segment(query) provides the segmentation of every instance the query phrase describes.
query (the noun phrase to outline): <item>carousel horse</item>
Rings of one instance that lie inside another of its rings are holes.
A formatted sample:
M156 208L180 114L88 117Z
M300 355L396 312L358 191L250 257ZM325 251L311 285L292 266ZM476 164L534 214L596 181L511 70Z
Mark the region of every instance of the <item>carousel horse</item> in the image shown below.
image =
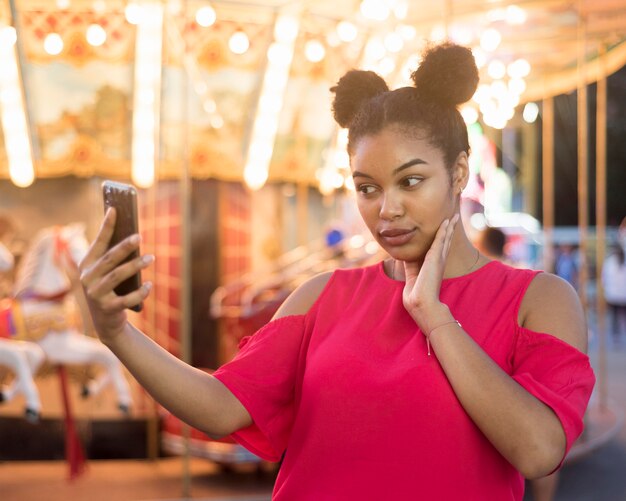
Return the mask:
M98 394L107 384L112 383L117 394L118 408L128 414L131 403L130 389L122 371L121 364L114 354L99 341L78 331L68 316L66 300L74 285L72 278L77 274L77 264L86 254L88 247L83 224L73 224L68 226L47 228L38 232L33 244L22 259L16 278L12 299L0 307L0 365L7 365L13 369L16 377L9 389L2 392L3 399L9 400L21 391L25 394L27 403L26 417L33 421L38 418L40 406L33 377L44 358L54 364L95 364L103 367L98 376L83 387L82 397Z

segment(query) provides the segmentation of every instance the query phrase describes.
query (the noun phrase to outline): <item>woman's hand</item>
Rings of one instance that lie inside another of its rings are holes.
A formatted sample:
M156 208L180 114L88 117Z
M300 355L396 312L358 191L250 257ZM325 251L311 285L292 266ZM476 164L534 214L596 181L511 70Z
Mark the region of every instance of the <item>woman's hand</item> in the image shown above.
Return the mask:
M459 219L458 213L451 220L447 219L442 222L428 251L421 266L417 261L404 262L406 281L403 292L403 304L423 332L428 333L436 325L449 317L449 310L439 299L440 289L445 267L456 225Z
M98 234L85 257L79 265L80 279L95 328L101 340L106 343L111 341L123 331L127 321L126 308L137 305L147 297L151 288L151 282L146 282L138 289L124 296L117 296L113 289L122 282L150 264L155 258L150 255L142 256L123 264L123 260L130 254L139 248L140 240L139 235L133 235L127 238L111 249L107 251L114 229L116 216L115 209L108 209Z

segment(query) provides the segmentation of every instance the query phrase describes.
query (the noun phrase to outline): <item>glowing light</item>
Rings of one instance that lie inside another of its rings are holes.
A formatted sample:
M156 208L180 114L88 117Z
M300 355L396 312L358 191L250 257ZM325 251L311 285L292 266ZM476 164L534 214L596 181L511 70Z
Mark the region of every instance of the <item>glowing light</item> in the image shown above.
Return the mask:
M481 68L484 67L487 62L487 56L483 50L479 47L476 47L472 49L472 53L474 57L477 67L477 68Z
M408 7L409 9L408 1L402 0L397 0L395 4L392 9L394 14L397 19L402 20L406 19L408 15Z
M417 36L417 31L415 27L408 25L402 24L404 25L401 25L397 28L397 32L401 35L403 39L408 41L413 39Z
M0 30L0 45L9 47L15 45L17 38L17 34L15 28L12 26L6 26Z
M228 44L231 51L236 54L243 54L249 49L250 43L247 35L242 30L236 30L230 38Z
M277 42L288 44L293 42L297 36L299 28L299 24L297 20L290 16L282 16L277 19L274 30L274 35Z
M511 5L506 8L505 18L508 23L514 25L520 25L525 23L527 18L526 11L522 8L516 5Z
M337 26L337 33L341 41L346 42L350 42L355 40L358 34L358 31L355 25L347 21L341 21Z
M105 31L100 25L96 24L91 24L87 29L86 37L89 44L96 47L103 45L105 43L107 36Z
M305 56L309 61L314 62L318 62L324 59L326 51L323 44L317 40L308 40L305 45Z
M501 36L498 30L494 28L489 28L482 33L480 40L480 44L483 49L488 52L493 52L499 45L501 41Z
M504 77L506 73L506 67L503 62L497 60L492 60L489 64L487 70L490 77L494 79L500 79Z
M365 55L368 60L379 60L383 58L386 54L386 50L384 45L382 41L378 38L372 38L367 44L365 48Z
M385 57L377 64L377 71L381 76L385 77L389 75L394 71L395 67L395 63L393 58L389 57Z
M528 123L534 123L538 117L539 109L537 104L533 102L529 102L525 105L522 116L524 120Z
M64 44L62 39L60 35L56 33L50 33L45 37L44 42L44 49L48 54L53 55L57 55L61 53L63 49Z
M401 36L398 33L392 32L386 35L384 40L384 44L386 48L389 52L397 52L401 51L404 45L404 42Z
M209 5L197 9L195 17L196 21L200 26L204 27L208 27L214 24L216 20L216 13L214 9Z
M477 110L472 106L468 106L466 105L461 108L460 112L463 118L466 125L470 125L474 123L478 120L479 115Z
M132 153L131 176L134 183L141 188L146 188L154 184L155 174L155 162L157 154L157 134L159 119L159 111L158 100L154 97L160 95L162 54L163 6L159 3L143 3L141 9L141 17L137 25L135 47L134 92L132 134Z
M215 115L210 119L210 123L213 128L218 129L222 128L224 124L224 122L223 118L219 115Z
M508 85L509 91L519 96L520 95L526 90L526 84L524 79L520 78L512 78L511 80L510 78Z
M430 38L432 41L439 42L444 40L447 36L446 27L442 24L436 24L432 29L431 31Z
M512 78L523 78L529 75L531 69L530 65L528 61L522 58L521 58L514 61L508 65L507 70L508 75Z
M381 0L363 0L360 5L360 11L363 16L367 19L378 21L384 21L389 17L390 13L390 9L388 5Z
M125 10L125 17L128 23L136 25L140 22L141 16L141 6L133 2L126 5Z
M256 112L248 145L244 170L244 181L249 188L255 190L260 189L268 179L270 162L272 157L274 143L278 127L278 120L286 87L295 44L299 29L299 17L293 14L286 13L279 16L275 23L274 32L275 40L269 48L267 54L267 62L259 96L259 105Z
M244 180L246 184L250 189L254 190L258 190L264 185L268 178L268 170L261 167L260 165L257 169L257 166L253 164L247 166L244 170Z
M5 27L0 32L0 66L3 70L0 74L0 100L2 105L0 111L4 141L9 167L9 175L12 181L16 186L23 187L29 186L35 179L27 117L22 94L14 38L15 30L11 27Z
M68 0L57 0L56 3L57 8L61 10L64 10L68 9L70 5L70 1Z

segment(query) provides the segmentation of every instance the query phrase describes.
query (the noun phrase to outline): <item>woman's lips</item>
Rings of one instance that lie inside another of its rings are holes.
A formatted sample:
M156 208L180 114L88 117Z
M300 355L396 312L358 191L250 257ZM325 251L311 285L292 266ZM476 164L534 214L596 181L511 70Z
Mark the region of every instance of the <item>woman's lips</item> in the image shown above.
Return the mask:
M380 231L379 234L383 241L387 244L391 246L398 246L403 245L407 243L411 240L415 233L416 229L386 229Z

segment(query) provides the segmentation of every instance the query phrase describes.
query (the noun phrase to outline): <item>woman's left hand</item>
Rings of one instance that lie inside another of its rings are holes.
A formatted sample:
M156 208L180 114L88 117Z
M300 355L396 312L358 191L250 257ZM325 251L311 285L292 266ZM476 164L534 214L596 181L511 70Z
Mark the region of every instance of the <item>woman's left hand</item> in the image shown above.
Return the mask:
M459 218L458 213L451 220L447 219L442 222L428 251L421 266L417 261L404 262L406 281L403 292L403 304L423 332L429 332L432 325L436 324L448 308L440 302L439 296L441 284L455 228Z

